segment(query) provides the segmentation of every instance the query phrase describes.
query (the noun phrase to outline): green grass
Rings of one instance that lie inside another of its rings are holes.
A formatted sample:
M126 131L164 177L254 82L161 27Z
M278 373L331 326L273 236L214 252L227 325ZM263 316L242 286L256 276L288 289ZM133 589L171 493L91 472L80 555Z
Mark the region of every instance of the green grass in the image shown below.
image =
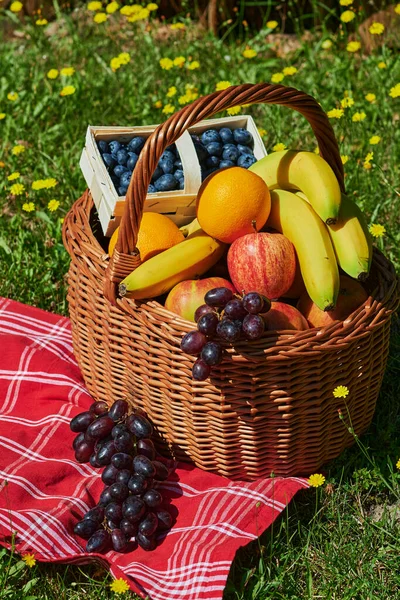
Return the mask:
M279 58L265 42L266 29L245 44L218 40L185 21L187 30L174 32L152 20L147 28L142 22L125 24L117 13L105 24L95 25L89 12L83 10L58 17L56 34L47 36L44 30L29 22L19 24L16 17L3 11L0 24L10 23L23 34L0 42L0 112L7 115L0 122L0 243L0 295L67 315L65 275L70 261L61 241L61 219L86 187L78 165L87 125L140 125L162 122L167 116L154 104L158 101L179 108L178 97L185 93L185 84L194 84L200 96L214 91L217 82L227 80L233 83L270 81L272 75L293 64L298 70L294 76L286 76L282 83L304 90L315 97L326 111L339 106L345 94L354 99L354 106L344 109L344 117L332 120L342 155L349 156L345 166L347 190L364 210L369 222L385 225L386 233L377 243L396 266L400 267L400 205L399 201L400 159L399 100L388 95L391 88L400 81L400 60L395 52L384 46L369 56L346 52L348 35L345 29L334 35L318 30L289 55ZM390 359L372 427L362 440L363 446L356 444L327 468L327 484L323 488L300 493L282 517L256 542L241 550L235 559L226 590L226 600L274 599L377 600L400 598L398 559L400 547L398 522L387 512L378 523L370 517L371 507L399 504L399 475L394 465L400 456L398 437L400 382L399 365L400 333L395 318ZM92 599L113 597L108 586L111 579L103 569L41 564L30 570L11 552L0 553L0 598ZM268 152L277 143L313 151L316 145L311 130L304 118L281 107L257 106L243 108L241 112L252 114L258 126L266 130L264 141ZM159 58L181 56L201 64L197 70L175 67L167 71L160 68ZM69 66L76 70L74 76L50 80L45 76L49 69ZM113 73L109 60L123 51L131 54L131 62ZM59 183L52 189L35 191L31 188L32 181L52 177ZM26 186L23 195L13 197L9 188L17 181ZM67 84L76 87L75 94L61 98L60 90ZM258 55L250 60L241 56L247 43ZM370 171L362 166L369 151L375 152ZM48 208L49 200L58 199L60 207L52 213ZM14 156L12 148L22 142L26 152ZM366 112L364 121L352 122L354 112ZM373 134L381 137L380 143L372 147L368 141ZM6 177L17 170L22 176L11 183ZM326 51L320 44L329 37L334 44ZM32 201L36 210L28 213L21 207ZM373 105L365 100L366 93L377 94ZM20 95L14 103L6 98L13 90ZM167 98L169 87L176 86L177 95ZM382 60L387 64L384 70L377 66Z

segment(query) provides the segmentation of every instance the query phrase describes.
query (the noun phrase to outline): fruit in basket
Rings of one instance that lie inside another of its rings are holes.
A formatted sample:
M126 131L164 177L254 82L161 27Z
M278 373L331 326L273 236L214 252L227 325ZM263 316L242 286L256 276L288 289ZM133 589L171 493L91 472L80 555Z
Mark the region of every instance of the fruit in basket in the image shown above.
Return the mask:
M302 294L297 304L297 307L307 320L311 327L320 327L327 326L338 320L343 321L368 299L368 294L359 282L345 275L340 275L340 288L335 309L330 311L322 311L312 300L306 292Z
M180 230L186 238L200 230L201 230L201 227L199 223L197 218L196 218L188 224L181 227L180 226Z
M179 282L197 277L205 273L217 262L224 252L225 248L224 244L199 231L199 233L194 236L179 243L144 262L122 281L119 286L119 292L121 296L127 295L136 299L153 298L168 292Z
M304 330L309 328L307 321L300 311L291 305L283 302L272 302L269 312L264 315L262 315L265 323L266 330Z
M196 205L197 218L203 230L209 235L223 242L231 243L236 239L255 230L260 230L266 221L270 211L270 196L268 188L260 177L240 167L233 167L215 173L204 181L200 188L197 196Z
M296 264L295 275L294 280L290 288L285 293L283 296L285 298L295 299L300 297L302 293L306 290L300 267L296 253Z
M321 310L332 310L335 306L339 289L339 273L334 251L327 228L309 203L293 193L282 190L273 190L271 194L271 212L267 222L267 225L280 232L292 242L295 248L305 286L309 295Z
M144 262L167 249L172 247L184 240L184 235L173 221L164 215L158 213L148 212L144 212L142 218L139 230L137 242L137 247L140 252L141 261ZM118 237L119 228L117 228L112 235L109 244L108 252L111 257Z
M228 280L218 277L210 277L210 278L182 281L173 287L166 298L165 307L169 310L190 321L195 321L195 311L203 301L205 294L213 288L225 286L235 292L235 288Z
M250 167L250 171L256 173L263 178L270 190L277 189L287 190L296 189L304 192L315 211L324 222L333 223L337 221L341 202L341 193L338 181L331 167L322 157L312 152L288 150L274 152L258 161Z
M229 248L227 260L230 277L234 285L239 292L253 290L270 298L276 299L284 294L291 286L294 280L296 263L295 251L291 242L282 234L261 232L248 234L237 239Z

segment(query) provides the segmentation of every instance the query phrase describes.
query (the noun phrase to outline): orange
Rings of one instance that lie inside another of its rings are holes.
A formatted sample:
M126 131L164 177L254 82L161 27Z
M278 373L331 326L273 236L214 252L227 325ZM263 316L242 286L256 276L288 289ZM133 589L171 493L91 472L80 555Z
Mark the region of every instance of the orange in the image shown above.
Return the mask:
M150 212L145 212L142 217L137 242L137 247L140 252L140 256L142 262L181 242L185 239L183 234L172 220L162 214ZM110 239L108 251L111 257L114 250L118 235L119 228L117 228Z
M271 207L271 203L269 189L261 177L241 167L231 167L215 172L204 181L199 190L196 203L197 217L202 229L210 236L226 243L230 243L242 236L260 230L268 219Z

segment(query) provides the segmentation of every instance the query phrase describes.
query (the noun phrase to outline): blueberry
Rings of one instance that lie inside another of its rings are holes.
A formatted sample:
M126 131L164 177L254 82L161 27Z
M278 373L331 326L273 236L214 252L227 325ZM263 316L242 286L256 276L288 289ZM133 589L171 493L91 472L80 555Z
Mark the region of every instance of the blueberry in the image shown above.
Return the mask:
M239 151L235 145L233 144L225 144L223 147L222 159L225 160L229 160L233 162L237 161L239 157Z
M129 170L133 170L135 167L138 159L138 155L136 153L132 152L128 152L128 157L129 157L127 162L126 165Z
M180 159L174 161L174 167L178 169L182 169L182 163Z
M155 193L157 191L155 187L153 186L155 185L149 184L147 193L149 194L151 193Z
M214 156L221 156L223 149L223 147L221 143L215 142L210 142L206 147L206 149L209 155Z
M229 160L222 160L219 165L219 169L220 168L232 167L236 165L235 164L233 161Z
M184 174L183 170L179 169L177 169L174 173L175 178L179 180L179 181L184 179Z
M251 145L253 142L253 138L251 133L247 130L243 128L238 128L233 131L233 133L234 141L238 144Z
M184 180L182 179L180 180L179 181L179 189L182 190L184 189Z
M206 161L206 166L210 168L213 167L218 167L220 163L220 158L216 156L210 156Z
M206 149L202 143L196 142L194 145L198 158L200 162L204 160L208 157L208 153Z
M154 185L157 191L169 191L174 190L178 188L179 184L178 180L171 174L164 174L155 181Z
M163 157L160 158L159 165L165 174L168 174L173 172L174 170L174 166L173 162L170 158L161 156Z
M237 163L238 167L248 168L254 163L255 163L257 159L253 156L243 154L239 156Z
M161 156L160 159L159 163L162 161L160 160L168 159L172 161L172 164L176 159L176 157L174 153L169 150L165 150Z
M152 176L152 182L153 182L160 178L164 173L160 166L157 166Z
M127 192L128 188L128 185L124 186L119 186L118 188L118 192L119 196L125 196Z
M128 150L132 152L134 152L138 154L140 152L144 145L146 140L142 136L138 136L133 138L132 139L128 145Z
M119 178L121 177L123 173L128 171L128 169L126 166L120 165L116 165L118 166L114 167L114 175Z
M123 186L128 186L130 182L132 174L132 172L130 171L125 171L121 176L120 181L120 185Z
M103 140L101 140L98 142L98 146L99 148L101 153L110 153L110 151L109 146L107 142Z
M116 155L117 159L117 162L121 165L125 166L127 162L128 158L128 154L126 150L122 149L123 150L119 150Z
M109 142L109 147L111 151L111 153L115 153L115 154L121 149L122 145L121 143L115 140L116 141L113 141Z
M213 129L209 129L204 132L201 136L201 142L206 146L211 143L214 142L221 143L221 139L220 135L217 131Z
M116 161L111 154L107 153L106 153L102 156L104 163L105 163L107 167L111 168L115 166L116 165Z
M232 143L234 142L234 139L233 134L231 129L227 128L222 128L219 130L219 134L221 138L223 144Z
M238 143L237 148L238 149L240 154L245 154L249 155L254 156L253 150L249 147Z

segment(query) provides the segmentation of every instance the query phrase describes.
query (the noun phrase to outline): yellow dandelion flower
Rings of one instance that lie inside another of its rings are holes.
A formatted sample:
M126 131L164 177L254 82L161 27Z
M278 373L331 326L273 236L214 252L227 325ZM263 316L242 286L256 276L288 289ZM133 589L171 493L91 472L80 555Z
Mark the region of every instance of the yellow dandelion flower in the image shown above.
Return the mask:
M373 160L374 154L373 152L368 152L364 160L365 162L369 162Z
M395 86L390 89L389 94L392 98L396 98L400 96L400 83L397 83Z
M227 111L228 115L233 116L239 114L241 111L241 105L239 105L227 109Z
M271 30L276 29L274 28L278 27L278 22L274 20L271 20L266 23L266 27Z
M76 89L74 86L70 85L69 86L65 86L60 92L60 96L62 96L62 97L71 95L75 93Z
M335 109L332 109L327 112L327 116L330 118L335 118L339 119L343 116L344 112L343 109L333 108Z
M385 27L382 23L378 22L374 22L370 25L369 30L369 32L373 35L381 35L384 31Z
M115 593L119 594L123 594L127 592L130 588L126 580L122 578L118 578L120 579L115 579L110 585L111 590Z
M277 83L281 82L284 78L285 76L283 72L277 72L279 73L274 73L271 77L271 82L273 83Z
M154 104L155 107L157 108L161 108L162 106L162 102L161 100L157 100Z
M32 202L27 202L29 203L24 203L22 206L22 210L24 210L26 212L33 212L35 209L35 204Z
M287 66L289 67L285 67L282 72L286 76L290 76L295 74L298 70L296 67L292 66Z
M141 8L141 10L136 13L135 18L134 20L133 17L129 17L131 18L127 20L129 21L136 20L144 20L148 18L150 14L150 12L148 8Z
M172 60L169 58L164 58L160 59L159 63L162 69L167 70L168 70L172 69L174 64Z
M200 68L200 64L199 61L198 61L194 60L196 61L191 61L188 65L188 69L190 70L194 70Z
M120 14L124 15L125 16L130 16L135 13L134 5L124 5L120 10ZM140 8L141 10L141 7Z
M366 170L371 170L372 168L372 166L370 162L364 162L363 164L363 168Z
M377 66L378 66L379 69L385 69L387 68L387 64L383 61L382 61L380 62L379 62Z
M353 0L340 0L340 5L343 6L350 6L353 2Z
M31 568L36 564L36 560L34 554L32 553L29 553L22 555L22 559L26 564L28 566Z
M14 183L10 188L10 193L13 195L17 196L22 195L22 194L25 190L25 186L23 184L19 183Z
M347 23L351 22L356 16L356 14L351 10L346 10L341 14L340 18L342 22Z
M170 114L174 113L176 107L168 103L163 108L162 112L165 114Z
M54 199L53 199L48 202L48 209L52 212L56 211L59 207L60 206L60 202L58 200Z
M52 79L56 79L58 77L59 73L60 72L56 69L50 69L47 73L47 78Z
M363 111L359 112L357 112L353 114L352 119L353 122L359 122L363 121L366 117L366 113Z
M18 98L18 94L15 92L9 92L7 95L7 99L10 101L16 101Z
M321 474L314 474L309 477L308 482L311 487L319 487L323 485L325 481L325 477Z
M230 81L224 80L226 81L220 81L216 83L216 88L215 86L216 91L221 91L226 89L232 85Z
M314 149L314 153L318 155L320 154L320 151L318 146Z
M250 59L256 56L257 56L257 52L253 49L248 47L242 52L243 57L246 58Z
M331 48L332 46L332 41L329 39L325 40L324 40L321 45L323 49L327 50Z
M349 393L349 388L348 390L347 386L339 385L333 391L333 396L336 398L345 398L347 397Z
M175 24L171 24L170 27L171 30L183 30L185 29L185 25L182 23L173 23Z
M75 73L75 69L72 67L65 67L60 70L61 77L62 76L68 77L71 76Z
M347 44L346 49L349 52L354 53L361 49L361 43L358 41L352 41Z
M112 14L116 12L118 10L119 6L118 2L114 1L111 1L106 7L106 11L108 14Z
M13 172L7 177L8 181L13 181L19 178L20 177L20 173L18 172Z
M36 25L39 26L44 26L48 24L48 23L47 19L44 18L36 20Z
M400 459L398 459L398 461L396 463L396 468L399 469L400 469ZM400 4L398 5L397 5L399 8L400 9L400 5ZM399 9L398 14L400 14L400 11Z
M186 60L184 56L178 56L174 58L173 63L174 66L182 67Z
M376 95L373 93L369 93L365 95L365 98L368 102L373 103L374 103L376 99Z
M373 135L369 140L369 144L374 145L376 145L380 143L381 139L381 137L377 135Z
M103 12L99 12L94 16L93 21L98 24L104 23L107 19L108 18L107 14Z
M43 189L44 186L43 183L44 180L36 180L32 182L32 189L36 191L37 190Z
M258 132L261 137L263 137L267 134L267 130L263 128L258 128Z
M126 52L123 52L118 55L118 60L119 60L121 65L125 65L129 63L131 59L130 54Z
M149 3L146 8L148 9L146 10L153 11L158 10L158 5L155 3Z
M102 3L99 1L92 1L88 3L87 8L90 11L95 12L102 9Z
M180 105L184 105L189 103L191 100L191 99L190 95L186 94L185 94L178 97L178 102Z
M379 224L371 224L369 228L369 230L372 236L376 238L381 237L383 237L386 232L386 230L384 226Z
M119 57L113 57L110 62L110 66L113 72L114 72L121 67L122 64Z
M282 143L276 143L272 148L273 151L276 152L282 151L286 149L286 145Z
M396 5L394 9L395 13L400 15L400 3Z
M346 97L341 100L341 106L342 108L346 108L350 107L354 105L354 99L350 97Z
M6 113L0 113L0 120L1 120L5 119L6 115Z
M22 144L17 144L17 145L13 147L11 152L12 152L13 155L18 155L24 153L26 149Z
M15 1L11 3L10 7L10 11L14 13L17 13L21 11L23 7L23 4L19 1Z
M349 156L347 155L341 155L341 160L343 165L344 165L348 162L349 158Z
M175 96L177 93L177 88L175 86L171 86L168 90L165 96L169 98Z

